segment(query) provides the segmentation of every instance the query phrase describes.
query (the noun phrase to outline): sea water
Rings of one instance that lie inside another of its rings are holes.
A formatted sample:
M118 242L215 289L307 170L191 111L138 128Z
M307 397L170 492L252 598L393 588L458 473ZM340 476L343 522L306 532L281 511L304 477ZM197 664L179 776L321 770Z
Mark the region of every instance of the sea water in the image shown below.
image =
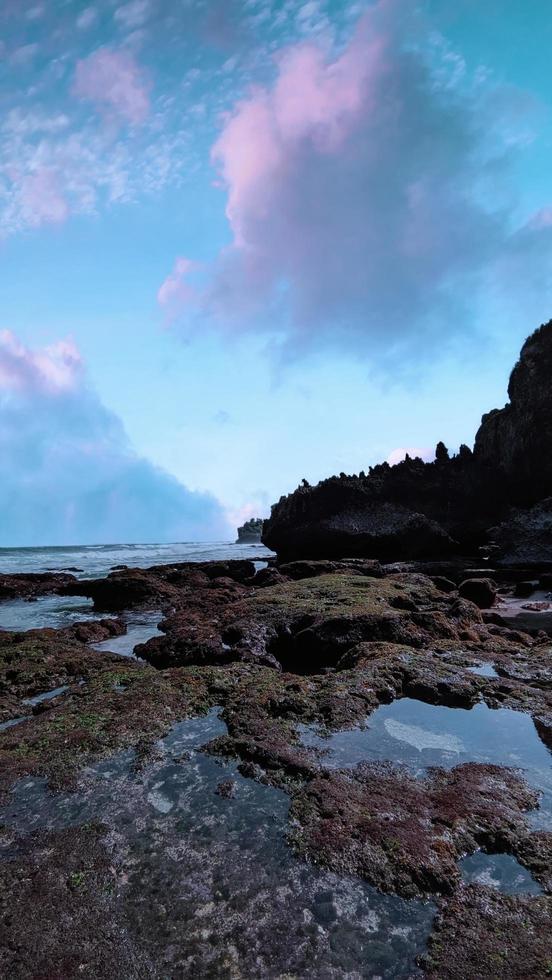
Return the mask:
M132 568L184 562L200 562L216 560L243 559L253 560L256 568L262 567L273 554L261 544L233 544L229 542L184 543L167 544L123 544L107 545L0 549L0 574L59 572L67 572L81 579L107 576L115 567L123 565ZM48 627L61 628L80 622L102 618L103 614L94 611L92 600L79 596L46 595L32 601L21 599L0 601L0 630L23 630ZM121 653L129 653L134 645L156 634L156 624L160 616L150 614L145 623L129 621L129 633L132 627L137 637L131 647L127 637L120 638L114 648L112 639L105 648ZM146 627L147 635L138 633L140 627Z

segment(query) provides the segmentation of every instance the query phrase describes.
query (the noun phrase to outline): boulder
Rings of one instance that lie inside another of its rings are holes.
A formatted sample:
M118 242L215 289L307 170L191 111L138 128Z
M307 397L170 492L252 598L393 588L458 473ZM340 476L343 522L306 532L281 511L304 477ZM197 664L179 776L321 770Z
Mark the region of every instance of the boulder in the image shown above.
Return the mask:
M489 578L471 578L463 581L458 588L459 595L464 599L471 601L481 609L487 609L493 607L496 597L496 589L494 584Z

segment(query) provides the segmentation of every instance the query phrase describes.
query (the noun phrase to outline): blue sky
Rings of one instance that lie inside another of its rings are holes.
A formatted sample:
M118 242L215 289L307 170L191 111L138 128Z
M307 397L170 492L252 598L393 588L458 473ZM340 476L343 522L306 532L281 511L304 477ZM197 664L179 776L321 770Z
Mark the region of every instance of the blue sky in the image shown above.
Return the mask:
M505 403L507 375L525 336L550 315L550 265L552 234L550 49L552 22L545 4L394 0L342 3L331 0L148 0L47 3L4 2L1 13L0 236L0 445L8 478L0 495L2 545L222 537L243 517L268 512L270 504L306 476L311 482L337 471L356 472L408 446L429 449L440 438L452 447L472 441L482 412Z

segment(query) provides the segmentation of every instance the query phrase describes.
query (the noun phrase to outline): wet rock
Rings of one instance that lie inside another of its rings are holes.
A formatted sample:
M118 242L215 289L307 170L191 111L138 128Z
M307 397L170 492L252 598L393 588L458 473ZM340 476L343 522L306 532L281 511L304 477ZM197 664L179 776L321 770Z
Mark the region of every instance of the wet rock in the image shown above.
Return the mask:
M76 581L63 588L63 594L87 596L93 600L95 610L118 612L143 606L178 604L185 594L223 578L235 585L250 580L255 574L254 562L247 560L199 562L190 562L171 565L153 566L147 569L129 568L111 572L106 578Z
M517 980L523 977L534 979L549 977L552 960L552 899L547 896L538 897L510 896L480 885L460 886L451 899L442 905L429 942L427 955L420 960L428 980L464 980L469 976L483 980Z
M388 764L361 764L355 770L326 772L311 779L293 800L290 815L293 825L291 840L298 851L341 873L359 874L377 887L409 897L421 893L451 893L459 880L458 858L484 844L491 850L509 845L510 850L519 838L528 836L522 812L537 805L538 797L516 774L501 767L470 763L447 771L435 769L424 779L417 779Z
M268 567L259 570L254 577L251 584L255 587L263 587L277 585L284 583L288 579L276 568L272 567Z
M64 594L85 596L93 600L95 610L110 612L118 612L149 604L167 602L178 598L178 592L168 581L140 569L129 569L121 571L111 572L107 577L94 580L84 580L71 584L64 590Z
M541 884L547 893L552 894L552 832L539 831L518 842L516 849L516 855L526 868L530 870L535 880Z
M121 663L121 658L111 654L103 658L76 638L77 626L64 630L40 629L23 632L0 631L0 699L10 696L19 699L28 698L46 691L90 677L99 670Z
M176 721L220 705L227 732L205 748L215 772L207 796L218 818L204 825L207 843L220 817L247 803L253 789L249 783L233 798L229 784L244 776L290 794L292 801L292 837L298 852L343 874L361 875L384 890L407 895L442 893L455 902L459 887L458 856L479 847L513 854L546 888L550 888L551 834L529 830L523 813L537 799L517 775L495 766L467 764L417 780L393 766L370 765L347 771L327 770L320 748L303 744L302 725L324 733L364 725L378 707L400 698L418 698L431 705L509 707L532 714L541 740L552 747L552 645L545 636L508 628L504 617L485 611L434 579L441 574L456 586L477 563L430 563L432 578L420 573L420 565L386 567L363 560L302 561L272 584L261 584L249 567L223 563L138 570L147 603L158 602L164 610L163 635L140 649L155 667L92 651L82 642L96 630L119 630L121 621L15 634L0 634L0 709L8 719L21 716L21 699L67 683L68 689L43 712L0 734L1 788L8 792L19 776L46 776L52 786L74 786L82 767L121 750L134 750L136 770L121 795L136 790L147 767L166 758L161 738ZM146 930L151 949L159 950L159 925L172 931L182 897L182 881L173 892L158 868L165 852L161 847L148 858L147 875L136 872L137 931ZM311 912L312 937L332 932L335 901L321 889ZM340 964L350 947L362 951L357 934L340 931L328 943ZM184 740L171 757L171 767L196 771L199 757ZM395 942L381 944L380 974L390 978L398 975ZM153 789L155 819L165 827L174 815L160 789ZM179 826L176 847L188 848L194 825ZM200 865L191 865L186 887L199 888ZM497 676L469 671L475 665L494 664ZM247 935L254 935L255 914L247 909ZM220 772L221 756L232 761L230 773ZM211 907L205 914L210 929L217 920ZM503 569L501 581L510 590L514 583ZM147 849L152 843L141 827L139 838ZM140 888L151 883L149 905ZM285 818L289 797L279 793ZM228 860L223 840L217 860ZM246 949L239 962L255 963ZM122 975L139 975L123 964ZM102 791L110 799L109 781Z
M30 980L37 977L83 977L88 979L125 977L143 980L158 974L146 956L136 951L135 944L129 937L115 899L117 876L104 841L105 828L93 825L34 834L19 844L17 853L0 862L0 916L3 940L0 946L0 974L13 980Z
M457 587L455 583L448 578L444 576L440 575L431 575L430 578L434 585L441 591L446 593L450 593L454 591Z
M73 624L59 632L68 637L71 637L81 643L91 644L102 642L113 637L124 635L127 630L127 626L121 618L111 619L93 620Z
M286 579L298 580L315 577L322 575L339 573L358 574L379 578L384 574L380 562L368 559L349 559L341 561L315 560L304 560L285 563L278 565L278 570Z
M52 631L33 631L36 635L0 633L0 684L13 690L21 698L73 682L68 692L50 702L48 710L33 715L21 723L0 733L0 797L21 775L47 775L53 785L72 785L79 770L86 762L109 753L122 746L142 745L147 749L178 719L204 710L216 702L208 689L208 677L163 674L146 665L111 654L102 654L76 643L61 645ZM21 709L21 701L11 698L13 716L30 713ZM124 699L117 689L124 688ZM84 678L85 684L73 683Z
M70 583L76 582L75 576L71 574L48 572L50 573L41 573L0 574L0 599L14 599L18 598L33 599L40 596L65 592Z
M463 598L475 603L479 608L485 609L492 607L496 598L496 588L494 583L488 578L471 578L463 581L458 588L459 595Z
M235 796L237 787L236 780L228 779L220 782L216 789L216 794L226 799L231 799Z
M31 887L23 893L22 921L32 914L36 920L29 935L37 939L40 922L48 933L44 940L25 951L21 980L34 976L71 977L81 974L110 978L225 977L299 977L311 980L354 976L366 967L383 980L411 977L416 953L423 948L433 913L431 905L379 894L358 879L343 878L299 862L284 842L288 803L283 793L246 781L233 769L195 751L193 766L176 765L163 754L142 768L138 779L131 775L132 760L112 756L98 774L88 773L71 796L26 786L17 798L25 801L26 828L35 821L56 823L77 804L82 819L91 820L99 812L107 832L103 841L109 858L108 875L103 875L105 854L81 833L81 861L75 865L58 858L56 832L28 840L31 850L50 847L51 867L40 856L36 859L44 873L46 901L49 893L50 877L59 865L67 897L52 901L52 915L41 913L41 904ZM10 871L3 907L10 909L12 893L34 873L18 833L9 841ZM78 901L75 930L89 910L91 927L97 926L99 948L94 962L75 958L88 952L88 931L84 931L82 952L72 923L64 924ZM114 925L116 940L112 963L103 954L109 951L97 913L99 906ZM240 790L234 800L220 800L214 791L222 773L236 780ZM69 961L60 963L55 955L70 941ZM135 962L121 962L120 953L127 950L135 954ZM185 742L189 741L190 727L186 724L177 727ZM175 748L173 731L164 744L169 753ZM18 919L10 923L10 947ZM191 732L203 729L191 721ZM138 967L145 962L145 975Z
M465 609L453 602L447 615L445 607L448 600L426 577L419 575L390 576L382 579L349 572L304 578L246 593L236 601L234 595L226 595L220 603L214 601L212 592L196 591L190 602L165 620L162 627L166 635L137 648L136 654L158 667L199 663L224 664L240 660L269 665L308 674L336 664L348 649L363 641L383 641L420 647L432 637L458 638L458 627L465 625ZM469 621L475 618L470 609Z

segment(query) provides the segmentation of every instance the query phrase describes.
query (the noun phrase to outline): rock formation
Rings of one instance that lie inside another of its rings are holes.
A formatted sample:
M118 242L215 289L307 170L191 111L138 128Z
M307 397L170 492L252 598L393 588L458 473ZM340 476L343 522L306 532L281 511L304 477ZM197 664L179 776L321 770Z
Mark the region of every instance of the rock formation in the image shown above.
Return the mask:
M251 518L237 529L238 536L237 543L257 543L261 541L261 537L263 526L263 520L260 518Z
M442 442L438 444L434 463L408 458L392 468L386 463L370 468L368 475L330 477L312 488L305 481L297 490L274 505L263 531L263 542L283 559L359 557L363 556L385 560L433 558L451 553L468 553L495 540L488 529L499 526L495 541L506 560L524 562L521 544L526 525L532 527L531 561L552 561L552 541L544 498L552 497L552 320L528 337L510 377L508 405L484 415L472 451L465 445L451 458Z
M474 454L476 461L494 468L499 479L507 482L509 500L514 504L531 505L552 494L552 319L533 333L524 343L518 361L511 374L508 387L509 403L502 409L494 410L483 416L475 441Z

